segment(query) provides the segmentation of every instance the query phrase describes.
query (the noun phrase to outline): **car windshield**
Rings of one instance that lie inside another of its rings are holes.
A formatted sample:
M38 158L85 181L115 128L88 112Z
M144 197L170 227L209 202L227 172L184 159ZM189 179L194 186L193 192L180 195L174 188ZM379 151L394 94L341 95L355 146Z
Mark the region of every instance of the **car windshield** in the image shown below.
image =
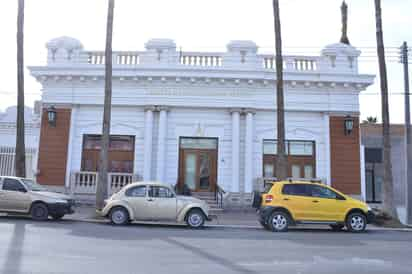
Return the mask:
M47 191L47 189L40 185L35 182L35 181L27 179L21 179L21 180L24 184L28 190L33 191Z

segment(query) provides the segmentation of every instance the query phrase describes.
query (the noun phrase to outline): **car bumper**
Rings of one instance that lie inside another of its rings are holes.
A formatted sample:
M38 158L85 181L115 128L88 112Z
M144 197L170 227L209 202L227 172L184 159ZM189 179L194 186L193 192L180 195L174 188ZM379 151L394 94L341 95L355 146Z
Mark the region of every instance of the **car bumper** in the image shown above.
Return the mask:
M367 223L370 224L375 222L376 217L374 213L370 210L369 210L366 215L367 219Z
M74 206L73 204L65 203L55 203L53 204L48 204L49 213L52 215L61 215L72 214L76 211L74 211Z

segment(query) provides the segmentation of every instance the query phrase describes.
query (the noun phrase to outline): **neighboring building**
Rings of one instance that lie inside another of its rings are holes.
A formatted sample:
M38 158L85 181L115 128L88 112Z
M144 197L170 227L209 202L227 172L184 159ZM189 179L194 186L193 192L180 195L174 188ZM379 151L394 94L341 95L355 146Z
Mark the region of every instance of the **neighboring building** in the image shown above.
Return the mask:
M276 116L274 55L259 54L257 45L250 41L233 41L228 44L226 52L179 52L171 39L153 39L146 43L146 51L118 51L113 53L113 90L110 153L110 192L133 179L158 180L173 184L185 184L194 191L213 192L219 187L227 192L227 201L234 205L250 201L250 195L258 178L276 177ZM349 194L361 196L361 182L359 124L359 93L373 83L374 76L358 74L358 58L361 52L343 43L325 47L320 56L284 56L286 127L289 176L297 178L317 178ZM104 94L104 52L84 50L82 44L76 39L64 37L49 41L47 65L30 67L31 73L43 86L43 110L39 150L38 181L43 184L60 186L79 194L94 193L97 179ZM52 106L56 108L57 118L54 125L48 122L47 111Z
M361 124L361 142L365 152L365 165L366 187L366 200L370 203L382 203L383 185L383 149L382 124ZM392 172L393 178L395 203L397 207L404 207L406 198L406 146L405 129L404 125L391 125L391 129L392 167Z
M16 132L16 127L17 107L13 106L6 109L4 113L0 112L0 175L11 176L15 176L15 154ZM37 151L39 138L40 126L39 113L33 113L33 109L25 106L25 135L26 157L26 177L33 178L35 177L37 162Z

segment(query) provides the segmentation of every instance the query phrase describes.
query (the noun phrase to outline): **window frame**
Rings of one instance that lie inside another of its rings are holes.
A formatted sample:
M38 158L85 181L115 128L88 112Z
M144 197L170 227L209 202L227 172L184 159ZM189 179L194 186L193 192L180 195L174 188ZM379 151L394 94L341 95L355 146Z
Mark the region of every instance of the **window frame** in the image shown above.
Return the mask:
M315 140L295 140L293 139L285 141L285 148L287 161L288 177L292 178L292 165L300 165L300 174L299 178L294 179L300 179L305 178L305 166L311 165L312 169L312 178L306 178L309 179L315 179L317 175L316 162L316 148L317 148ZM273 173L274 176L270 178L276 178L276 168L277 154L266 154L264 149L265 143L269 142L273 142L277 143L277 140L273 139L262 139L262 161L263 159L262 168L262 173L264 178L269 178L265 176L265 166L270 165L272 166ZM290 154L290 143L297 142L312 143L312 155L296 155Z
M176 198L176 195L172 189L168 187L164 186L153 185L149 185L148 188L147 193L147 197L151 198L160 199L169 199ZM163 188L167 190L169 195L171 196L167 197L151 196L152 187L153 188Z
M109 172L114 173L124 173L133 174L134 170L136 145L136 136L132 135L110 135L109 148ZM81 159L81 171L92 172L99 172L99 161L101 148L87 148L88 138L97 138L101 146L101 135L95 134L83 134L82 152ZM110 143L112 142L112 138L123 138L129 138L131 150L117 149L110 148ZM113 171L115 166L119 167L120 171ZM116 165L112 162L120 162Z
M129 198L146 198L148 195L148 186L146 185L138 185L140 186L135 186L130 188L125 191L125 196ZM145 188L145 192L144 196L135 196L129 194L137 188Z
M336 192L329 188L324 186L316 185L309 185L309 188L315 188L317 187L321 189L325 189L329 191L335 195L335 198L329 197L325 197L313 196L313 195L312 191L309 192L310 196L310 197L314 198L325 199L333 200L337 200L343 197Z
M308 190L307 192L307 184L299 183L287 183L282 186L282 189L281 194L284 195L290 196L307 197L312 197L309 194ZM305 189L304 193L307 195L292 194L288 194L284 193L286 185L287 186L301 186L305 188L304 191Z
M6 191L22 192L23 193L28 192L28 191L24 184L17 179L11 178L4 178L1 185L2 186L1 190ZM6 180L9 180L14 182L20 185L21 188L12 190L6 189L4 189L5 183L7 183ZM22 191L23 190L25 191Z

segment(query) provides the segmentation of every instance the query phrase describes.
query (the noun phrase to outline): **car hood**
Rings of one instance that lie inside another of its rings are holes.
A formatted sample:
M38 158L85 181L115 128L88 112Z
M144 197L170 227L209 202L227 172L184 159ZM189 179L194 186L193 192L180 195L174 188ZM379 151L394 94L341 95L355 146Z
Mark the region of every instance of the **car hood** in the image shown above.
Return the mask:
M351 197L347 196L348 201L353 202L351 203L357 204L357 206L365 209L365 208L367 209L368 208L368 204L358 199Z
M70 196L60 193L48 191L32 191L31 193L35 195L37 195L49 198L56 199L66 200L73 199Z

